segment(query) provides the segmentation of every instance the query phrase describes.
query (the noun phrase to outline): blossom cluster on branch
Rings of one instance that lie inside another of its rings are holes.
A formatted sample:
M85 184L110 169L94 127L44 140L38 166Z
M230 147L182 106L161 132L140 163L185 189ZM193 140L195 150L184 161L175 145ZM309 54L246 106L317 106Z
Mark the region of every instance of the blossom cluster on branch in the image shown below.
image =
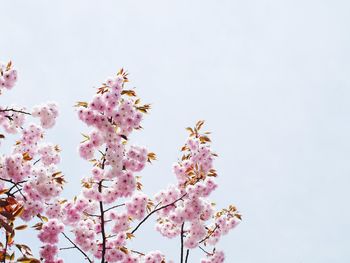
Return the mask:
M53 103L42 104L44 105L35 106L32 110L28 110L24 107L13 106L0 107L0 125L6 134L0 134L0 141L4 140L9 133L16 137L9 154L0 154L0 226L5 240L0 243L1 252L0 255L0 261L5 262L41 262L33 256L30 248L26 245L15 242L15 232L28 228L22 221L36 221L36 227L41 227L48 219L45 215L51 208L51 203L57 202L63 188L65 180L57 165L60 161L60 148L56 145L45 141L45 134L47 129L54 126L58 113L57 105ZM1 91L5 89L10 89L14 86L17 80L17 72L13 67L12 62L5 64L0 63L0 77ZM43 251L42 255L48 255L55 247L46 247ZM15 260L15 252L13 248L17 248L22 255Z
M64 261L58 257L59 251L74 249L82 255L81 261L108 263L118 262L127 263L132 262L157 263L174 262L165 258L164 254L158 250L147 252L131 247L130 240L139 236L143 223L155 216L156 230L166 238L179 238L179 246L180 262L190 262L192 249L200 249L205 253L201 263L215 263L224 262L224 253L216 248L217 242L240 222L241 216L234 206L217 211L214 203L209 200L209 196L217 187L215 180L217 173L213 166L214 159L217 155L211 150L209 132L202 132L203 121L198 121L194 128L188 128L189 137L182 149L182 156L173 169L178 183L171 185L153 196L146 195L142 190L141 178L138 174L144 169L145 165L155 160L157 155L143 147L129 144L129 138L134 130L140 130L142 118L150 109L150 104L142 104L133 89L127 89L128 75L122 68L114 77L108 79L98 88L94 97L88 102L81 101L76 104L79 119L90 127L90 131L84 134L78 149L80 156L91 164L91 173L82 179L80 192L72 200L62 199L61 194L65 179L57 167L60 161L59 146L44 142L45 130L53 127L58 116L57 104L51 103L36 106L30 111L15 106L0 108L0 124L6 133L20 134L10 155L0 155L0 180L1 184L0 217L0 225L6 237L5 243L0 245L3 249L1 255L2 262L15 262L14 245L21 252L21 256L16 262L38 262L27 245L14 243L15 224L18 217L25 221L37 221L33 227L40 232L38 237L43 244L40 250L40 260L45 263L60 263ZM0 88L12 89L17 79L17 74L10 63L1 66ZM69 246L59 248L59 237L65 238ZM26 124L27 117L38 118L38 124L32 123ZM26 226L19 226L16 230L22 230Z

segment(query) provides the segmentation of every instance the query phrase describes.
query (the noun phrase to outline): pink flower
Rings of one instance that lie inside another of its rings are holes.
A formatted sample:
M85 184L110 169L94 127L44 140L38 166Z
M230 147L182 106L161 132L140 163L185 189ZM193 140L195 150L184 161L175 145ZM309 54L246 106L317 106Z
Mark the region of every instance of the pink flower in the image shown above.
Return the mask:
M38 236L39 238L43 243L54 244L58 243L58 236L64 229L64 225L60 223L59 223L57 219L50 219L43 227L41 231Z

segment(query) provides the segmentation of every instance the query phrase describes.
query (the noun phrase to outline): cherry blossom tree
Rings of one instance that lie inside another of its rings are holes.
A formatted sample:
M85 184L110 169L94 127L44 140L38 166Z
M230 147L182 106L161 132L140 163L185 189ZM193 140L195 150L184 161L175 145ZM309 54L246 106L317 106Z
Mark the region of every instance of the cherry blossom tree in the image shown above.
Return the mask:
M17 224L26 221L33 221L35 218L41 221L35 225L38 227L48 220L43 214L50 214L52 207L50 203L55 202L61 193L64 182L65 182L62 174L58 169L56 165L60 162L59 149L57 145L51 143L45 142L45 134L46 130L53 127L58 113L57 105L54 103L49 103L37 106L30 110L15 105L3 107L0 107L0 125L6 134L0 134L1 141L8 135L17 136L17 140L14 141L14 145L8 154L0 154L0 224L4 239L0 246L2 250L0 254L0 261L5 262L15 262L15 255L13 248L17 248L20 252L22 256L16 260L16 262L41 262L34 258L30 249L27 245L15 242L15 232L27 228L27 224ZM0 92L11 89L15 84L17 80L17 72L12 66L12 62L5 64L0 63ZM33 119L39 119L39 123L26 123L29 117Z
M216 248L218 241L241 221L241 215L233 205L221 210L215 210L216 205L208 197L217 187L215 180L217 173L213 166L214 158L218 156L211 150L209 132L202 132L204 121L198 121L194 128L187 128L189 137L181 149L181 158L174 165L173 169L177 182L152 196L148 196L143 192L140 174L146 164L155 160L157 155L143 147L129 144L129 136L135 130L140 130L142 118L150 109L150 104L142 104L135 91L127 88L128 74L122 69L113 77L108 79L97 89L96 94L89 103L81 101L76 104L79 119L91 129L84 137L78 148L80 156L92 166L90 175L82 179L82 189L72 200L62 198L61 191L65 182L64 177L57 167L60 160L58 146L44 141L45 131L54 126L58 111L55 103L49 103L38 106L29 111L23 107L10 106L0 108L0 123L6 133L14 133L20 136L9 154L0 156L1 197L0 202L0 225L6 241L2 245L1 262L33 262L60 263L64 261L58 257L59 251L73 249L81 254L81 262L124 262L138 262L151 263L172 262L160 251L145 251L131 247L130 240L136 238L142 238L142 226L148 220L155 220L156 230L166 238L177 238L179 242L180 263L191 262L191 250L198 249L202 250L204 255L200 262L205 263L213 263L224 262L224 253ZM39 232L38 237L43 244L40 250L40 260L34 257L28 245L15 243L15 231L26 229L25 224L17 225L17 221L31 221ZM2 90L12 88L17 80L17 73L10 64L0 66L1 71L0 84ZM26 124L26 117L39 118L39 124ZM59 247L59 237L69 243L68 247ZM14 247L22 254L15 261Z

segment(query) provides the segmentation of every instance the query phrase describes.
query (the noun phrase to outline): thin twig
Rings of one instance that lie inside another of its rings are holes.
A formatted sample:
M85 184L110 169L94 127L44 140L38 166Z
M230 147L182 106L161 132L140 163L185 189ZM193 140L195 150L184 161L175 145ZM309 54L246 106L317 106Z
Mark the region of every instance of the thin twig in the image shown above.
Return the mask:
M185 263L187 263L189 255L189 250L188 248L186 252Z
M35 165L42 159L40 158L34 162L33 165Z
M210 256L214 255L212 254L214 253L210 253L208 252L200 246L198 247L205 253Z
M11 112L20 113L28 115L31 115L31 113L23 111L24 110L19 110L11 108L6 108L8 109L1 109L0 112Z
M22 195L23 198L26 202L26 198L21 191L23 189L19 187L22 187L21 184L26 182L28 181L24 180L17 182L12 181L14 180L4 178L0 178L0 180L7 182L12 184L12 185L6 193L9 196L13 196L14 198L14 194L18 192ZM18 189L13 193L11 193L12 189L13 189L16 188Z
M99 202L100 214L101 225L102 243L102 250L101 263L105 263L106 244L106 239L105 226L104 211L103 202L101 201ZM104 153L103 160L101 165L101 169L104 170L105 166L106 159L106 155L108 150L108 148L105 149L105 155ZM102 192L102 187L103 179L99 182L98 190L101 194Z
M200 241L199 242L199 243L203 243L204 242L208 239L209 239L211 235L215 232L218 227L219 227L218 224L216 224L214 229L209 233L211 234L209 234L204 238Z
M62 232L63 236L77 249L81 252L90 263L94 263L93 262L82 249L77 246L64 232Z
M105 213L115 208L122 207L120 206L125 206L125 203L117 205L116 205L104 210L104 214Z
M23 194L21 190L23 190L19 188L17 184L16 186L17 190L16 193L18 191L26 202L27 200L27 199Z
M160 210L161 210L173 205L180 200L182 200L183 197L187 195L187 193L186 193L179 198L173 202L169 204L162 206L156 209L155 209L151 212L141 221L140 222L134 229L135 230L132 230L131 234L135 233L138 228L153 214Z
M101 263L105 263L105 259L106 245L106 237L105 230L104 213L103 203L101 200L99 203L100 211L101 225L102 243L102 252ZM102 181L101 179L101 184L99 186L99 191L101 194L102 190Z
M20 184L28 181L25 180L19 181L20 182L15 182L10 179L2 178L0 178L0 180L8 182L14 184Z
M180 262L183 263L183 250L184 246L183 248L184 238L184 226L185 222L183 222L181 226L181 232L180 236L181 240L181 255Z
M74 249L77 247L73 246L71 247L67 247L61 248L58 250L63 250Z
M134 250L130 250L130 252L138 254L142 256L145 256L145 254L141 252Z

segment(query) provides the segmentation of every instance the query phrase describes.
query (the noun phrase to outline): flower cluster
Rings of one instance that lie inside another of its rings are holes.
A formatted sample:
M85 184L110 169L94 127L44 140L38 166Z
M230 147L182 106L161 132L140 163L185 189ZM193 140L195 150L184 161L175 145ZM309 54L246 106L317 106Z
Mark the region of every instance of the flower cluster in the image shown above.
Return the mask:
M159 251L153 251L149 253L145 256L144 263L157 263L164 262L164 255Z
M38 236L39 238L43 243L54 244L58 243L58 236L64 229L64 225L60 223L55 219L51 219L46 223L45 223L43 227Z
M78 118L91 128L83 137L78 149L80 156L92 164L91 172L81 180L82 190L71 200L59 199L65 180L57 166L60 162L60 150L58 146L44 141L46 130L54 126L58 115L57 105L51 102L34 107L31 111L13 106L9 107L0 107L0 125L6 133L19 134L9 155L0 154L0 225L6 236L5 252L0 252L0 256L13 259L8 250L12 250L14 230L24 229L27 225L14 227L14 219L19 216L23 221L41 220L32 227L40 231L38 237L43 244L40 250L41 261L34 258L29 248L22 244L15 244L24 256L17 262L48 263L64 263L57 257L59 237L61 233L72 246L60 249L77 249L88 262L115 263L172 263L159 250L147 252L134 250L129 240L135 238L142 224L153 215L158 215L156 226L157 231L167 238L179 237L181 241L181 262L187 263L190 252L198 247L205 252L206 257L201 260L202 263L220 263L224 261L224 253L215 249L219 239L240 223L241 217L234 205L217 212L214 203L209 200L210 195L217 187L215 180L217 174L213 166L214 159L217 155L211 150L208 134L200 131L204 121L199 121L194 128L186 128L191 134L182 149L183 155L173 168L177 181L151 198L142 191L141 177L136 174L145 169L146 163L156 159L155 154L142 147L128 144L133 131L141 129L143 114L148 112L150 105L146 104L142 105L134 90L127 90L128 74L122 69L116 76L105 81L90 102L77 102ZM0 88L12 88L17 78L17 73L12 67L12 63L6 65L0 64ZM26 115L39 119L40 124L26 124ZM207 252L203 247L212 247L212 252ZM0 133L0 140L6 137Z
M40 255L41 259L43 259L45 263L62 263L65 262L61 259L55 259L56 256L58 252L58 247L55 245L47 244L43 246L40 251Z
M0 62L0 93L1 93L3 88L10 89L12 89L15 84L17 80L17 72L16 70L12 68L12 63L10 62L6 64Z
M0 173L3 179L4 178L9 179L17 183L21 181L30 174L31 165L27 162L24 160L22 155L18 153L11 155L4 158L4 161L1 168Z
M59 239L58 240L58 235L63 232L64 228L64 225L60 223L56 219L52 219L45 223L40 232L38 236L41 242L43 242L45 245L41 248L40 253L41 258L43 259L45 263L60 263L64 261L60 259L55 259L56 255L57 255L58 249L56 245L58 243Z
M142 253L134 255L127 247L127 240L133 236L129 233L132 222L142 220L146 215L146 211L150 209L149 197L140 191L141 185L134 174L144 169L146 162L156 158L144 148L134 145L128 146L128 138L134 129L139 129L143 114L149 109L149 105L140 105L140 101L133 90L126 90L124 85L127 81L127 74L123 70L114 78L109 78L98 90L91 102L77 102L78 118L93 129L87 134L83 134L84 139L81 143L78 150L81 157L92 162L94 166L91 170L91 175L85 177L82 181L83 188L80 194L75 200L69 201L65 204L62 213L61 220L68 226L73 227L74 241L84 252L104 262L161 262L164 257L159 260L158 253L152 253L146 256Z
M17 142L17 144L14 149L14 152L21 153L27 153L27 155L31 158L35 157L36 154L38 150L38 145L44 136L44 133L43 128L35 124L31 124L27 127L22 130L22 135L21 139Z
M124 89L124 84L127 80L125 72L121 71L116 78L110 78L99 89L91 102L78 102L79 111L78 115L80 119L93 128L87 135L83 134L84 138L78 149L81 157L95 163L90 175L82 180L83 188L81 194L77 200L87 200L91 204L89 210L85 205L76 210L74 202L67 202L65 217L65 223L75 228L75 240L86 253L90 253L95 258L110 262L165 262L164 255L159 252L139 253L131 257L127 241L145 220L149 217L146 213L157 213L159 217L157 221L156 229L164 236L170 238L181 236L184 240L183 249L193 249L201 245L215 245L222 236L239 223L240 216L235 209L225 210L216 213L213 203L208 200L209 195L218 187L214 179L217 175L213 165L215 155L210 148L210 140L206 133L202 134L199 131L204 122L198 122L194 129L188 128L191 134L182 150L184 153L180 162L174 165L174 172L178 180L177 185L172 185L155 196L153 201L140 191L142 186L134 174L142 170L147 162L155 158L154 154L141 147L135 146L128 147L128 137L134 129L139 129L143 113L149 109L148 105L141 106L134 91ZM120 199L131 198L123 204L113 205ZM219 253L210 259L218 263L221 257ZM141 221L134 230L130 230L133 224L133 220ZM111 231L110 238L106 239L107 230ZM107 249L112 246L116 249ZM106 210L105 205L110 205Z
M44 105L34 107L32 111L27 111L25 107L18 107L14 105L5 107L0 106L0 125L5 133L18 134L13 147L8 154L1 154L0 159L0 205L0 211L2 215L1 221L8 241L7 247L3 254L0 253L1 259L3 255L10 257L9 252L15 244L22 252L22 261L37 262L31 252L29 247L16 243L12 240L15 230L25 229L26 225L15 228L13 222L18 217L25 221L33 220L35 217L42 220L45 218L46 213L53 216L52 204L58 203L58 197L61 193L64 182L64 178L56 166L60 160L58 146L44 142L45 133L44 129L50 128L55 124L55 120L58 116L57 105L53 103L49 103ZM58 249L55 243L57 243L57 231L61 231L62 225L56 221L49 221L44 227L39 237L45 244L40 253L45 262L50 263L54 263L63 262L60 260L55 260L54 257ZM17 78L17 72L12 66L12 62L5 65L0 63L0 92L3 87L8 89L12 88L16 82ZM40 117L40 124L27 123L27 117ZM6 136L0 133L0 140L4 139Z
M40 119L41 125L44 128L49 129L47 128L51 128L55 125L55 121L58 116L58 111L57 104L52 102L50 103L49 103L41 105L34 107L32 113L33 117L37 117Z
M93 126L100 130L107 132L111 137L109 142L113 143L115 139L118 139L110 125L111 121L119 128L119 132L116 133L128 136L134 128L138 128L142 118L142 114L138 112L134 105L136 101L121 98L123 94L123 85L126 80L126 76L121 73L115 78L108 79L104 85L100 89L98 94L93 98L92 102L88 104L84 103L78 103L79 107L82 104L85 108L79 110L79 118L89 126Z
M31 172L32 179L23 185L23 190L27 199L33 200L44 201L48 201L57 197L58 197L62 190L62 188L59 183L52 179L55 175L53 172L52 175L49 171L51 167L47 168L41 167L36 167L38 168L33 168Z
M207 245L215 245L221 237L238 224L240 220L240 215L234 206L215 213L214 206L208 199L209 195L218 187L213 178L217 176L215 169L213 169L213 159L217 155L210 150L210 140L206 133L199 133L204 121L199 121L194 128L187 128L190 132L190 136L186 143L182 148L183 154L181 161L174 165L174 172L178 180L177 185L173 185L157 194L155 198L158 203L165 204L173 204L158 212L158 217L156 229L164 236L169 238L173 238L179 235L184 238L184 247L187 249L194 249L202 244ZM223 262L223 256L217 256L207 262Z
M48 166L51 164L58 164L60 161L59 148L57 145L49 144L44 144L46 145L42 145L39 149L38 152L41 156L41 160L43 164Z
M146 206L148 201L148 197L144 194L140 193L136 193L130 201L126 203L127 211L129 215L133 218L140 220L144 217L146 210Z
M95 234L98 229L98 225L92 220L88 219L84 221L80 221L76 226L74 230L73 229L75 236L75 243L80 246L83 250L88 251L90 250L96 253L97 251L95 241Z
M16 134L17 132L21 130L21 128L25 122L25 116L23 113L13 110L16 106L12 105L13 106L4 108L0 107L0 126L4 129L6 133L12 134ZM20 111L26 110L25 109L25 108L21 108Z
M127 170L135 172L141 171L144 167L147 160L147 150L144 148L137 147L133 145L127 153L127 157L125 161L124 160L124 165Z
M216 251L212 254L207 254L207 256L206 258L201 260L201 263L220 263L224 262L225 258L224 253L221 251Z

